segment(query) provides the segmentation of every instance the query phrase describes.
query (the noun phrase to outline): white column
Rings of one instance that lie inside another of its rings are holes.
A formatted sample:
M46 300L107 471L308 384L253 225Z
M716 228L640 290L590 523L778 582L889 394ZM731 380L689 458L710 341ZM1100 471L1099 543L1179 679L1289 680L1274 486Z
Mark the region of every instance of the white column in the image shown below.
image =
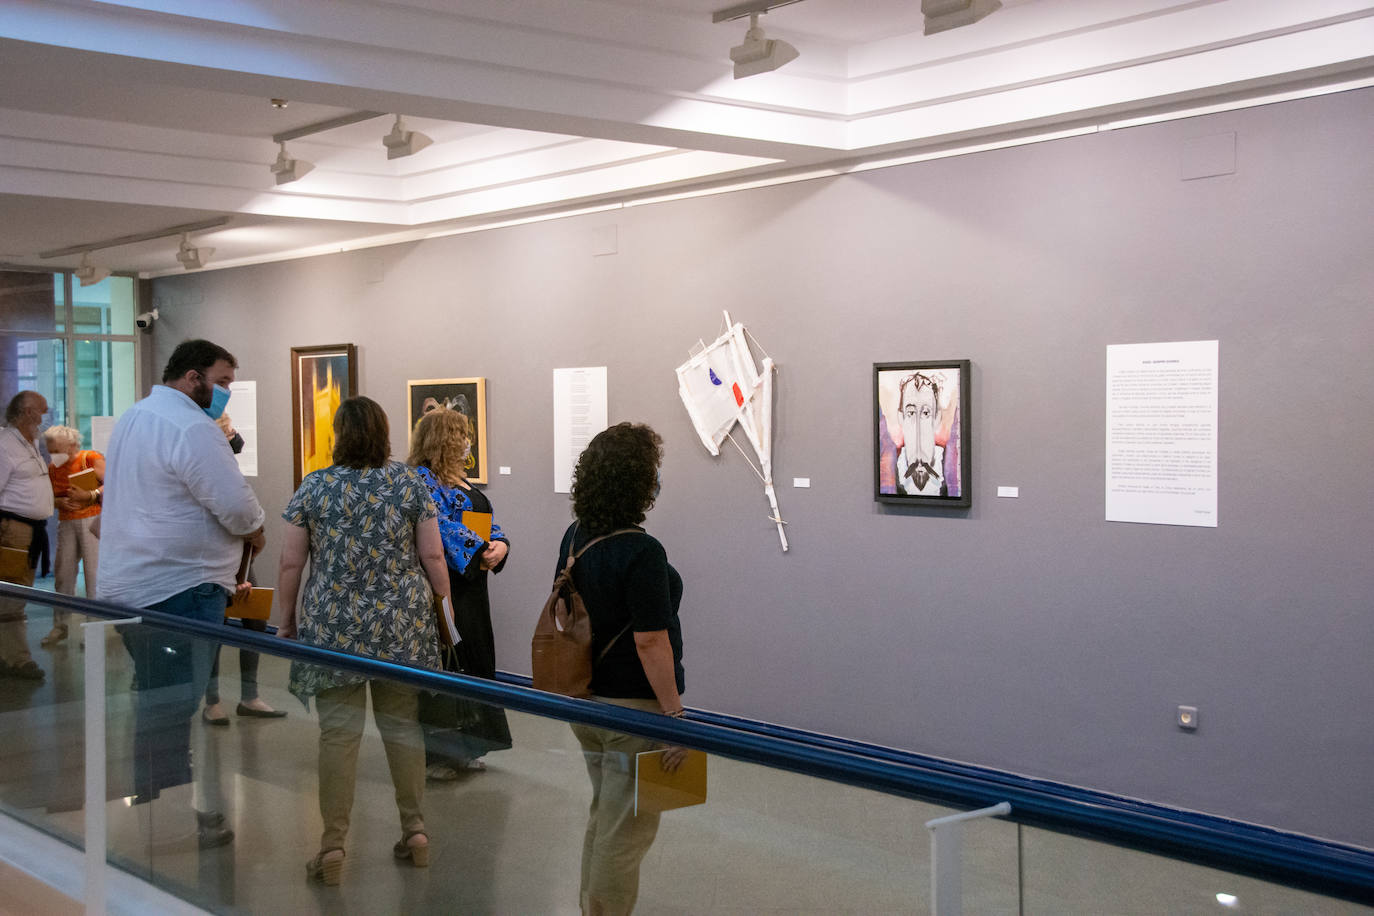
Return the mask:
M84 888L85 912L91 916L102 916L105 912L106 822L106 633L109 626L141 622L141 616L118 620L92 620L82 624L85 647L84 670L85 722L85 880Z

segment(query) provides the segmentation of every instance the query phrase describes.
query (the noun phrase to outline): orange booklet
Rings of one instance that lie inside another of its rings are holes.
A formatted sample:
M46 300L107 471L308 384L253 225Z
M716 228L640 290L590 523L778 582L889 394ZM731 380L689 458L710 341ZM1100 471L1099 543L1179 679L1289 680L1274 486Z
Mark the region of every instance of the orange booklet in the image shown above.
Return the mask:
M465 511L462 514L462 525L477 534L485 542L490 542L491 538L493 519L492 513Z
M0 549L0 580L17 583L26 579L30 568L28 560L28 549L4 547Z
M670 773L662 769L663 750L636 753L636 786L635 813L657 813L678 808L704 804L707 797L707 754L702 751L687 749L685 759L676 771Z
M442 598L435 596L434 605L436 617L436 624L443 645L452 647L458 645L461 641L461 637L457 629L452 605L448 596Z
M266 620L270 618L274 597L274 588L254 587L246 598L237 598L227 607L226 616L241 619Z
M70 475L68 480L70 486L75 487L92 492L99 488L100 484L95 471L93 468L88 468Z

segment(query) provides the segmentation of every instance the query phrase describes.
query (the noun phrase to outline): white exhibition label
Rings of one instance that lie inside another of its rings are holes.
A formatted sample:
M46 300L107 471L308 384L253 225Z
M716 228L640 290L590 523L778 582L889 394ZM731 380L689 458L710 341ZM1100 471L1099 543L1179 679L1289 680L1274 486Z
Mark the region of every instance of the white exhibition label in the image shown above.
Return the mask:
M554 493L570 493L574 467L582 451L594 436L608 426L607 387L607 367L553 369L554 458Z
M258 451L256 389L256 381L235 381L230 383L231 398L225 411L230 417L231 426L243 439L244 444L240 453L235 456L243 476L258 476Z
M1107 346L1106 367L1106 520L1114 521L1207 527L1217 527L1218 341L1201 341Z

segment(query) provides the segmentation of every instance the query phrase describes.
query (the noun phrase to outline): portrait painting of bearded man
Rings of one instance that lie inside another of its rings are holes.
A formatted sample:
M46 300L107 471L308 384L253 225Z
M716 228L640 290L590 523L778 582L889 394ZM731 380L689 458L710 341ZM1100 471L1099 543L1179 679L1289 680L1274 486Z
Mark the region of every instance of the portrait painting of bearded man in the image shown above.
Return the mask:
M969 506L967 414L969 361L939 363L887 363L875 365L875 498L885 502L911 502Z

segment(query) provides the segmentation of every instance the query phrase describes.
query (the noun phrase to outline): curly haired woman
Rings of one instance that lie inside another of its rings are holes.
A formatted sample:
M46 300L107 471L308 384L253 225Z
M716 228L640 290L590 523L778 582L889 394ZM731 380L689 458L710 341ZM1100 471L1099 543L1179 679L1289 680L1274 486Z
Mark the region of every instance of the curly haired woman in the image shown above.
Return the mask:
M573 565L572 578L586 605L593 632L592 698L613 704L677 717L683 714L682 638L678 612L683 589L681 575L668 563L663 546L640 526L658 494L663 441L649 426L622 422L599 433L581 454L575 470L572 491L575 520L562 539L557 573L565 567L569 555L585 549ZM659 815L634 812L635 754L662 747L652 741L601 728L574 724L573 730L582 748L594 791L582 855L581 904L584 914L629 914L633 909L638 893L639 867L657 832ZM682 749L671 749L664 759L665 770L680 764Z

